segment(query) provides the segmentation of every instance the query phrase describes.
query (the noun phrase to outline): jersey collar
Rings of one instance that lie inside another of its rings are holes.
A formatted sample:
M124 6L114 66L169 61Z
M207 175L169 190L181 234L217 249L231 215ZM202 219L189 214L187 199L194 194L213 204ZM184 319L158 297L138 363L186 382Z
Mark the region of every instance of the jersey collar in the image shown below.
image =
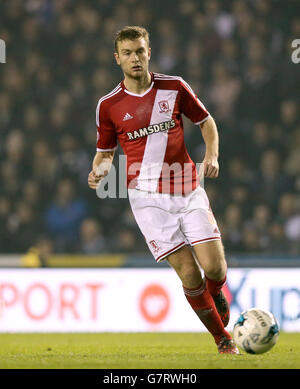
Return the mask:
M121 86L124 91L125 92L130 95L132 96L139 97L143 97L151 91L153 87L154 83L154 76L152 72L150 72L151 78L151 82L150 86L144 93L140 94L133 93L127 90L124 84L124 79L121 83Z

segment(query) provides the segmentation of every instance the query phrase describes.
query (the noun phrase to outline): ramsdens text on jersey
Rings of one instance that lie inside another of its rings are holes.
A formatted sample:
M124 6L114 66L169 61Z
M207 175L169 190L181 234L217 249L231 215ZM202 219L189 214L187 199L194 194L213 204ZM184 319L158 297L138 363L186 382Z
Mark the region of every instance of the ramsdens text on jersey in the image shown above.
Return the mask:
M175 127L175 123L174 119L168 121L162 122L158 124L150 125L148 127L140 128L142 129L135 130L132 132L127 132L127 133L129 140L134 140L138 138L153 134L154 133L162 132L173 128Z

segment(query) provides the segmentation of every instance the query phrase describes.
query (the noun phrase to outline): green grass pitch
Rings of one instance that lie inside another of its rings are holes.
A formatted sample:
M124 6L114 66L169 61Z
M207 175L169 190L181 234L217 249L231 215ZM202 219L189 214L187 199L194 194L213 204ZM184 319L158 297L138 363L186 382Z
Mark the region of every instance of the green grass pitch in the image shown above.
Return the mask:
M117 369L137 369L141 368L148 369L170 369L174 368L183 369L191 368L198 369L300 369L300 333L281 333L278 342L269 352L259 355L252 355L244 353L240 355L218 355L216 347L211 336L206 333L81 333L11 334L0 334L0 369L40 369Z

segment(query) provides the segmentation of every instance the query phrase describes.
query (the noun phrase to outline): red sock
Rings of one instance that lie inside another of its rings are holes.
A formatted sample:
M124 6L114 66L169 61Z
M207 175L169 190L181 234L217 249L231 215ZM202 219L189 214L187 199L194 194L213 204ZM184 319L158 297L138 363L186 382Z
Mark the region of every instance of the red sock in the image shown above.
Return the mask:
M231 339L230 334L226 331L217 311L212 297L206 287L205 283L202 283L199 287L190 289L183 286L185 296L193 309L196 313L202 322L214 338L216 343L220 342L221 337L225 336L227 338Z
M212 280L205 276L206 282L206 286L209 292L212 296L215 296L219 294L226 281L226 274L225 277L223 280L219 281Z

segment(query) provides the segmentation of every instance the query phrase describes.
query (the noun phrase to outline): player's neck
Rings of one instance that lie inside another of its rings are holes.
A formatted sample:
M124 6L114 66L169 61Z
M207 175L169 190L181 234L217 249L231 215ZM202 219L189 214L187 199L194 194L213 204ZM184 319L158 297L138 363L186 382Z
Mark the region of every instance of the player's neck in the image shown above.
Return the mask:
M151 76L149 72L146 72L144 76L139 79L135 79L131 77L129 77L125 75L124 83L125 87L129 92L137 94L142 94L150 87L151 83Z

